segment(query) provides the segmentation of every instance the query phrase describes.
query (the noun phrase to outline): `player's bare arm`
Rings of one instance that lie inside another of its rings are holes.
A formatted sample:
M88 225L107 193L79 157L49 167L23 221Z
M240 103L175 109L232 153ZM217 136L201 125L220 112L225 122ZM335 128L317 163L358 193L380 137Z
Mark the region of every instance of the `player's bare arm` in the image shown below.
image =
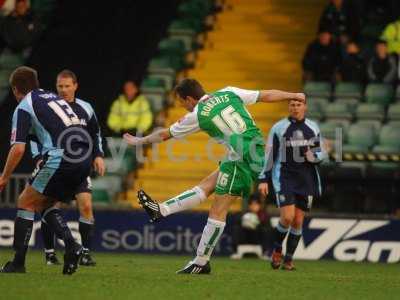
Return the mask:
M5 166L2 174L0 178L0 192L2 191L8 182L13 172L18 165L22 158L24 154L26 145L23 143L17 143L12 146L9 152Z
M134 136L126 132L123 136L124 139L129 145L136 146L149 144L158 143L165 141L171 138L172 138L172 136L169 129L167 128L163 128L143 137L140 137Z
M259 102L267 102L265 103L272 102L276 102L288 100L296 100L301 102L305 102L305 94L303 93L297 93L287 92L279 90L261 90L259 96Z

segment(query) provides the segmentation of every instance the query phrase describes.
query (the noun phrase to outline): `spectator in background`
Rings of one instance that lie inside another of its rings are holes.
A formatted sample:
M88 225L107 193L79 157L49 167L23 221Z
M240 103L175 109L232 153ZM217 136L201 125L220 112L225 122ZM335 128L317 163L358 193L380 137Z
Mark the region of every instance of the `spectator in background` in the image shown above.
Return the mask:
M307 49L304 55L302 64L303 66L303 72L304 80L323 81L332 81L337 67L340 61L340 52L338 48L332 40L332 36L328 31L323 31L319 33L319 34L317 39L308 45Z
M357 33L358 30L356 25L357 19L355 16L351 15L351 11L345 7L343 0L330 0L323 12L320 18L319 25L319 31L325 30L331 32L335 39L339 38L343 34L348 34L354 37Z
M387 45L385 41L379 41L375 47L375 53L373 57L369 61L367 67L367 74L369 82L380 83L392 83L396 80L397 70L396 60L393 56L388 53Z
M234 227L233 240L233 245L236 252L238 245L247 244L261 245L264 253L267 257L272 247L270 237L272 232L272 228L270 224L270 219L262 205L261 195L259 193L255 193L250 196L248 203L248 209L245 213L241 215L239 221L238 219Z
M386 41L389 53L394 53L398 55L400 54L400 18L395 21L391 23L388 24L385 28L381 36L382 40Z
M349 42L346 47L346 52L340 64L337 79L343 81L348 82L352 82L363 83L365 79L365 61L362 55L361 55L359 46L354 42Z
M5 16L9 15L14 9L15 7L15 0L0 0L0 16Z
M124 83L123 92L112 104L107 123L109 128L112 130L115 135L119 135L123 133L128 132L132 134L136 134L136 132L146 133L151 127L153 122L153 116L149 102L147 98L141 94L135 82L129 80Z
M4 19L1 28L1 36L8 48L9 48L15 52L20 52L30 48L33 44L38 38L42 30L42 27L39 21L33 13L29 9L29 5L27 0L16 0L15 7L14 11Z

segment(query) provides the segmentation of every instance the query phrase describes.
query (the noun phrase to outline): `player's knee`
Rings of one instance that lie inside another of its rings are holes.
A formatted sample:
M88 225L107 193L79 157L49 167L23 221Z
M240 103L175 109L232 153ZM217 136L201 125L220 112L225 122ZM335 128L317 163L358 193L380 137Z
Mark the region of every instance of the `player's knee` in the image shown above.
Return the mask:
M24 196L24 194L22 194L18 197L17 204L17 208L20 209L21 209L34 212L38 210L39 209L36 204L35 201L33 201L27 197Z
M227 208L223 206L213 205L210 210L209 215L210 218L221 221L225 221L228 210Z
M81 217L85 218L85 219L89 220L93 219L93 215L92 206L90 202L85 202L80 205L80 213Z
M214 191L215 187L216 186L211 183L206 181L203 182L202 182L197 186L196 187L200 189L204 194L206 197L206 198L211 195Z

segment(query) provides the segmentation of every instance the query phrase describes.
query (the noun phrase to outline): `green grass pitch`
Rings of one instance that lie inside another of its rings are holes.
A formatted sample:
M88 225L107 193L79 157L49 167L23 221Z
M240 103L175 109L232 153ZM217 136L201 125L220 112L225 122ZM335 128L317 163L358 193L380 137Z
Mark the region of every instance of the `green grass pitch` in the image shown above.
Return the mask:
M189 257L152 255L122 254L94 254L99 266L93 267L80 267L77 273L70 277L61 275L61 266L48 266L44 264L42 253L31 251L28 255L27 262L28 274L0 274L0 299L8 300L17 299L70 299L177 299L306 299L310 300L325 299L400 299L400 265L395 265L360 263L344 263L329 261L310 262L306 261L296 262L298 270L294 272L287 272L279 270L272 270L266 262L256 259L247 259L236 261L225 258L213 258L212 263L212 275L199 275L187 276L173 274L188 261ZM4 263L13 254L9 251L0 250L0 262Z

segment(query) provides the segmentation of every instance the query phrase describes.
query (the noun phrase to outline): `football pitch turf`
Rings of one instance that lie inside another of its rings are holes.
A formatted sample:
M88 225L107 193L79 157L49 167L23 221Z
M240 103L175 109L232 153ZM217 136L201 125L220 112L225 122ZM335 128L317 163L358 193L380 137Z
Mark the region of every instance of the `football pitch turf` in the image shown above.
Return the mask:
M8 300L15 299L97 299L217 299L357 299L400 299L400 264L393 265L364 263L347 263L328 261L296 261L297 271L291 272L271 269L267 262L256 259L247 259L236 261L225 258L213 258L212 263L212 275L175 275L175 271L180 268L188 261L189 257L182 256L123 254L104 254L96 253L94 257L99 264L95 267L82 267L72 276L63 276L61 272L62 266L46 266L41 252L29 251L27 261L27 274L0 274L0 299ZM9 251L0 250L0 263L4 263L13 254Z

